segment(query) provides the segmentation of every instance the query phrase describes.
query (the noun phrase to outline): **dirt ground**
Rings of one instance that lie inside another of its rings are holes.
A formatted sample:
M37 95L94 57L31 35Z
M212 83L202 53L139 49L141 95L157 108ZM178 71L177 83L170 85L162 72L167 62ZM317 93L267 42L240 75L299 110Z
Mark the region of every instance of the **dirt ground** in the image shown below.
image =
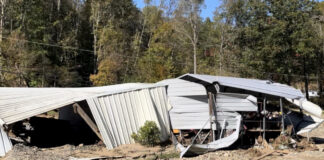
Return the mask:
M8 160L36 160L34 159L50 160L65 159L74 160L82 158L99 159L179 159L179 154L172 145L152 147L145 147L138 144L123 145L112 150L107 150L104 145L100 144L92 145L82 145L76 146L70 145L66 145L58 147L46 148L40 148L21 145L23 144L16 144L13 150L8 153L3 159ZM281 159L294 160L324 160L324 123L320 127L312 131L309 135L314 144L309 144L309 147L296 149L276 150L261 148L238 149L232 150L221 150L204 154L196 157L184 158L190 160L200 159L203 160L207 159L212 160L245 160L261 158L264 155L271 152L268 156L263 157L262 160L277 160Z

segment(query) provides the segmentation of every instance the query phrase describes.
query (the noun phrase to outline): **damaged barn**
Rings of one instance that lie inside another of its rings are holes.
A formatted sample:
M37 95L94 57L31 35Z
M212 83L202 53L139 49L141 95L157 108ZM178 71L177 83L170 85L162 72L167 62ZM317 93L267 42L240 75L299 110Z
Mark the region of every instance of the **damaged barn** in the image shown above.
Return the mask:
M324 121L320 117L323 110L318 106L306 100L303 94L298 90L286 85L263 80L191 74L186 74L178 78L165 80L152 84L131 83L101 87L83 88L0 88L0 156L4 156L12 147L11 141L8 135L8 126L25 119L59 108L62 119L69 120L73 113L77 113L99 139L103 141L107 149L112 149L120 145L134 143L131 134L137 131L147 120L154 121L158 126L161 132L160 140L165 141L172 135L173 141L181 151L181 157L199 154L231 146L242 136L247 136L245 143L253 144L255 139L260 137L262 141L284 133L290 126L295 134L308 133ZM295 105L296 109L292 109L286 105Z
M227 147L235 143L244 132L249 137L244 139L248 141L253 141L257 138L268 139L273 135L277 136L284 133L287 127L292 125L292 130L297 134L307 133L320 125L324 120L320 118L323 110L318 106L306 100L304 96L300 91L289 86L269 81L261 80L239 78L203 75L191 74L187 74L175 79L171 79L158 82L168 85L168 95L172 108L169 112L172 126L175 137L174 141L181 151L181 156L194 155ZM295 112L282 105L284 100L299 107L301 112ZM304 115L303 111L309 113Z

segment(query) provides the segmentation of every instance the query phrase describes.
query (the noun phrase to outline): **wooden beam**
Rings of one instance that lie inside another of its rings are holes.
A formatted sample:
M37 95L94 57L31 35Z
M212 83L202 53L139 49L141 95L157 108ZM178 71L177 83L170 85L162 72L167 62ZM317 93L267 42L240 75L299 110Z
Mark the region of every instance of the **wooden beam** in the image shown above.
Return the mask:
M76 104L73 104L74 112L79 114L81 117L88 125L98 137L99 139L103 141L103 139L101 135L97 126L96 125L87 114L78 103L74 103Z

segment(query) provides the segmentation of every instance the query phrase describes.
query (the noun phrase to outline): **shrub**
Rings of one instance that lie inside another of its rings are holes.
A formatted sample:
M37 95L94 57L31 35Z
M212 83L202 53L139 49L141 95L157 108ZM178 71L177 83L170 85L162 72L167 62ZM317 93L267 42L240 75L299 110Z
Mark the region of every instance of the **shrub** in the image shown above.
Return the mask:
M160 133L159 129L154 121L146 121L144 125L145 126L140 127L140 128L137 134L135 133L134 132L131 136L135 141L136 142L142 144L140 145L149 146L154 146L160 143Z

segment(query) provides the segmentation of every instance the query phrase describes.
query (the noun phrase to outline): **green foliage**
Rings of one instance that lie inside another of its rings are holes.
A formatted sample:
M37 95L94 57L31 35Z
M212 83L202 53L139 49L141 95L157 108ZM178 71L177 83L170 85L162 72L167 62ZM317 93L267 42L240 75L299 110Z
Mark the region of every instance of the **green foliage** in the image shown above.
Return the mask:
M90 76L90 80L92 81L93 85L97 86L101 86L113 84L117 82L117 76L116 76L119 69L118 66L118 64L113 60L106 58L100 63L98 69L98 73Z
M300 80L307 75L318 76L318 84L322 84L324 57L324 27L323 23L324 3L310 0L247 0L224 1L220 7L216 9L213 19L202 19L199 15L204 4L202 0L161 1L161 5L157 6L150 0L145 1L146 6L142 10L138 9L132 0L67 0L63 1L51 0L16 0L6 2L5 6L0 55L0 86L60 87L71 86L108 85L112 84L138 81L143 82L155 82L163 79L176 77L182 74L193 71L194 52L197 57L197 73L202 74L211 74L261 78L270 78L274 80L289 83ZM298 78L294 75L303 75Z
M175 151L170 151L172 152L163 153L159 155L158 154L158 159L166 159L179 158L180 157L180 153Z
M239 1L226 3L223 16L227 22L232 22L235 27L236 33L235 43L238 45L240 51L237 56L241 57L241 63L244 64L244 69L241 73L260 78L270 78L265 76L265 73L275 73L288 75L289 76L283 78L274 80L283 81L290 84L292 80L290 74L306 74L311 72L310 69L315 60L318 36L315 31L312 18L318 14L315 2L310 0L282 0L274 1L268 0L264 1L260 0L255 1Z
M145 126L140 127L140 128L137 134L135 133L134 132L131 136L135 141L136 142L146 146L154 146L160 143L160 132L155 122L153 121L146 121L144 125Z

